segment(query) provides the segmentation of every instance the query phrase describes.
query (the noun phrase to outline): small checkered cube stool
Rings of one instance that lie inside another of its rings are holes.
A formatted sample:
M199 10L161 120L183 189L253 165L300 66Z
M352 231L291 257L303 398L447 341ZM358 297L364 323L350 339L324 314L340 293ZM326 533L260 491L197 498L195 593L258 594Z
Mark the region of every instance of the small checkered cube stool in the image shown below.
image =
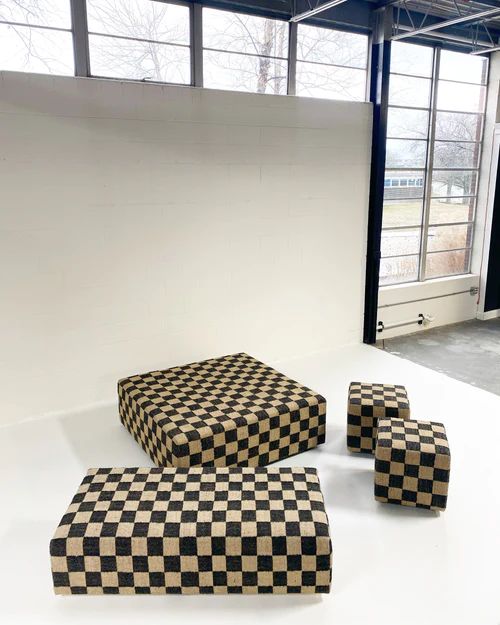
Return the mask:
M49 544L55 594L122 594L327 593L330 589L332 556L328 520L316 468L221 468L122 468L90 469Z
M410 410L408 398L405 387L400 385L377 384L357 382L351 382L348 395L347 424L347 446L350 452L374 453L376 440L378 419L387 417L406 419L410 419Z
M265 465L317 446L325 441L326 399L245 353L240 353L161 371L156 371L123 379L118 384L120 420L157 466L187 467L192 466L252 466Z
M374 489L375 499L382 502L438 510L446 509L450 469L450 452L445 429L442 423L417 421L406 421L399 419L380 419L378 425L377 442L375 456L375 468Z

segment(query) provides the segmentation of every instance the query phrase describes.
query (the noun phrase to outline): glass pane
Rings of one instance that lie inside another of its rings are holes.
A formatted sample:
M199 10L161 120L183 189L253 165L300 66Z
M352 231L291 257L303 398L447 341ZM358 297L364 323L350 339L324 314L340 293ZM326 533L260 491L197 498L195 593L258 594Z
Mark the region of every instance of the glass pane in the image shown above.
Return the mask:
M405 43L401 42L393 42L391 48L391 61L390 70L397 73L414 75L418 76L431 77L432 73L433 55L433 48L431 47Z
M432 195L436 197L461 196L475 195L477 188L477 181L478 175L477 171L456 171L434 170L432 174Z
M429 106L431 81L427 79L410 77L405 76L391 75L389 87L389 103L393 105L428 108Z
M418 200L384 200L383 213L383 227L386 228L402 226L416 226L421 224L423 203L422 199Z
M382 257L386 257L410 254L418 254L420 247L420 228L415 228L413 229L407 229L383 231L382 233L381 250Z
M366 71L362 70L322 65L318 65L302 62L297 62L296 77L296 93L300 96L304 96L342 100L363 101L366 99Z
M288 55L288 26L287 22L256 16L241 14L213 9L203 8L203 47L226 51L243 52L268 56L274 56L286 59Z
M188 7L147 0L87 0L88 26L92 32L118 35L155 41L188 44L190 40L189 29L189 11Z
M474 220L475 198L473 197L467 198L451 197L449 198L431 199L429 218L429 222L432 224L470 221Z
M466 53L461 53L444 50L441 52L439 78L444 79L482 84L486 84L487 72L487 59L479 56L472 56Z
M48 30L22 26L0 25L0 70L19 71L50 74L69 75L74 75L73 45L71 32Z
M409 167L425 167L427 143L426 141L397 139L387 139L386 165L388 168Z
M486 94L486 88L483 86L470 85L444 81L440 80L438 84L437 105L437 109L443 110L473 112L481 112L484 110Z
M481 143L472 143L450 142L436 141L434 145L434 165L439 168L474 168L478 166Z
M450 275L465 273L469 271L470 250L459 250L459 251L435 253L428 254L426 258L426 279Z
M71 29L70 0L2 0L0 3L0 20L5 21L23 23L34 25L49 26Z
M297 44L297 59L299 60L361 68L365 69L367 65L368 47L368 37L364 35L351 33L319 27L306 25L301 23L298 25Z
M95 35L89 35L91 71L93 75L98 76L186 84L190 83L190 48L161 44L153 44L141 41L117 39Z
M380 266L380 272L379 283L381 286L405 282L416 281L418 277L418 269L419 255L411 256L381 259Z
M427 247L428 252L448 250L469 247L472 241L472 225L458 225L456 226L447 226L431 227L428 232Z
M416 110L412 109L402 109L389 107L388 114L388 123L387 136L399 138L415 138L426 139L428 131L428 115L427 111Z
M476 114L437 112L436 119L436 139L470 141L481 141L481 116Z
M287 62L282 60L228 53L208 51L204 50L204 86L212 88L251 92L277 94L286 94L287 82Z

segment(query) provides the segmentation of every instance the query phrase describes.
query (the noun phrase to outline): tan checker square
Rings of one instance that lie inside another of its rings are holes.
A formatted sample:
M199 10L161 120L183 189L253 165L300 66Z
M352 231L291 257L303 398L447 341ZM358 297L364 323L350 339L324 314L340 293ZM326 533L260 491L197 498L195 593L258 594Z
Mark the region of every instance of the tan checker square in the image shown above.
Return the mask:
M447 503L451 458L449 446L444 426L440 423L420 421L407 421L400 419L379 419L375 456L374 492L376 500L386 503L393 503L413 507L420 507L435 510L445 510Z
M247 594L262 592L329 592L331 571L331 543L324 504L316 469L283 467L279 468L203 468L176 469L118 468L89 470L60 524L50 545L54 587L57 594L215 593L236 592ZM287 571L289 556L301 558L302 568L297 571ZM327 579L327 583L318 585L316 581L320 573L322 582Z
M377 424L379 419L388 417L410 420L410 410L408 398L405 387L400 385L376 384L360 382L351 382L348 394L347 421L347 448L352 452L374 453L377 434Z
M323 397L246 354L241 353L161 371L155 371L121 380L118 384L120 417L123 424L148 454L157 466L261 466L307 450L325 442L326 401Z

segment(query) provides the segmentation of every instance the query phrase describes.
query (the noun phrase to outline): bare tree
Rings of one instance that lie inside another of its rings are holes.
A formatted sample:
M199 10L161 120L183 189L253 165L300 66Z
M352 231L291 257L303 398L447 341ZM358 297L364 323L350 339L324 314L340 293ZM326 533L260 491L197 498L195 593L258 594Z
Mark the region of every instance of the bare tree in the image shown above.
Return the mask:
M208 29L205 45L210 51L205 70L216 83L218 67L221 74L231 72L230 83L235 88L259 92L286 93L288 45L288 24L282 21L217 11L212 11L204 19ZM367 45L365 37L324 28L304 27L299 32L297 57L298 61L297 82L301 95L323 95L349 99L359 99L364 97L365 72L361 71L366 67Z
M61 68L68 65L68 59L61 59L58 49L59 33L54 36L54 31L38 28L36 26L64 26L70 31L69 3L59 0L52 3L43 2L43 0L12 0L8 2L0 0L0 19L5 22L12 22L8 26L9 31L15 35L11 40L15 44L12 54L16 56L16 67L23 68L29 68L34 60L39 68L50 73L56 68ZM4 53L8 59L9 49L5 43Z
M366 68L367 60L367 41L365 37L331 29L306 26L303 31L299 31L297 55L298 62L297 73L297 82L300 93L304 95L316 95L323 94L349 100L364 99L366 74L362 70Z
M436 121L436 138L451 139L451 142L437 141L435 145L435 161L438 168L450 168L450 171L435 171L434 176L434 181L446 187L444 195L450 197L460 195L466 196L475 194L475 177L464 171L459 171L460 167L467 169L478 165L481 134L481 126L479 117L469 114L454 113L450 114L438 114Z
M125 2L118 0L89 0L88 5L89 25L91 48L91 62L93 73L114 76L177 82L187 82L189 67L189 52L186 46L189 41L189 27L188 10L184 7L156 2L149 2L146 11L144 3L136 0Z
M288 50L287 23L253 16L214 10L207 10L204 17L204 46L206 50L204 70L207 86L224 86L238 90L253 91L260 93L286 93L286 61Z

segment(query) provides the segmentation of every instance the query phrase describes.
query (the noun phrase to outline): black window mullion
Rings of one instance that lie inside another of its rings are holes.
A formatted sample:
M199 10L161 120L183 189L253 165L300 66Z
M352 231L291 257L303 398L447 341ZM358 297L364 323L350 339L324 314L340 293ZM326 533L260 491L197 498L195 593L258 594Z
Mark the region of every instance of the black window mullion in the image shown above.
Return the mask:
M75 74L77 76L89 77L91 75L90 66L89 43L86 4L86 0L70 0L74 56Z

